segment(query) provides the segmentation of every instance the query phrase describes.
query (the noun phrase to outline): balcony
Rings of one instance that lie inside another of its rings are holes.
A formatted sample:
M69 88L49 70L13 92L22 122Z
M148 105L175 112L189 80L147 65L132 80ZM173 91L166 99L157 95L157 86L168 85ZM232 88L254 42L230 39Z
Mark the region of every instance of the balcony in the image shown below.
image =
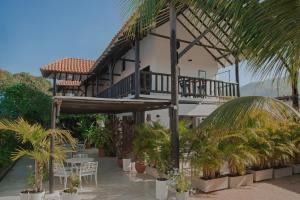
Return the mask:
M215 80L184 76L179 76L178 79L179 95L182 97L198 98L213 97L232 97L237 96L238 87L237 83L226 82ZM171 94L171 74L160 73L148 71L140 71L140 90L142 95L159 94ZM120 98L135 94L135 73L133 73L101 92L96 96L106 98Z

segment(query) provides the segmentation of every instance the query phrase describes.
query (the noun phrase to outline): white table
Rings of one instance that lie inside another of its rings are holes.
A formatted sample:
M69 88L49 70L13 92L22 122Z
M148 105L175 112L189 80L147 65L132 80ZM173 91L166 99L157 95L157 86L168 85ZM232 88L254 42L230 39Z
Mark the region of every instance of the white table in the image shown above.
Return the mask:
M94 161L94 158L69 158L68 160L67 158L65 162L69 164L71 164L72 170L73 172L73 170L77 172L78 172L79 168L79 166L83 163L91 162Z
M79 164L83 163L90 162L94 161L94 158L68 158L70 159L66 159L65 163L66 161L66 163L75 164Z

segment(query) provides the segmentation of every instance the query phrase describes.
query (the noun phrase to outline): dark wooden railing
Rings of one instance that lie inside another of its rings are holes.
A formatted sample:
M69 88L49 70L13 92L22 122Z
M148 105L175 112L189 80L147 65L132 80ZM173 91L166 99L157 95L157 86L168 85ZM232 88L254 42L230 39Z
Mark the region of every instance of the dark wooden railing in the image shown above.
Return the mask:
M125 97L129 95L130 94L134 94L135 85L135 81L134 77L135 73L133 73L126 77L121 80L110 87L101 92L97 95L98 97L109 98L109 97L116 98Z
M184 97L203 98L209 96L215 97L222 96L237 96L238 84L234 83L225 82L216 80L206 79L196 77L180 76L179 75L178 80L179 94ZM140 71L140 82L141 94L148 95L152 93L160 93L171 94L171 75L169 74L147 71ZM105 90L98 95L100 97L111 97L115 98L128 96L130 94L134 94L134 84L135 82L133 73L115 84L111 87Z

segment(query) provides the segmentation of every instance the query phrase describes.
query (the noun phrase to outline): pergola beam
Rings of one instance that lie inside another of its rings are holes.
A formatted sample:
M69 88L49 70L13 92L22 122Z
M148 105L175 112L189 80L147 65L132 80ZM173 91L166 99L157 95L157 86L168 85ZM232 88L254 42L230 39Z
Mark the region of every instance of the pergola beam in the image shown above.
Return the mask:
M204 49L218 62L221 66L225 68L225 64L221 62L221 61L217 59L215 55L206 47L204 45ZM185 29L193 38L197 38L196 37L188 28L180 19L177 19L178 21ZM219 49L215 48L213 48L217 50Z
M221 51L226 51L226 49L220 48L213 46L203 44L200 42L198 42L194 45L204 47L212 49L217 49ZM160 34L152 32L151 32L148 34L155 36L166 39L170 39L170 37L165 35ZM181 39L177 39L178 41L184 43L189 44L192 42L190 41ZM180 24L183 23L178 19L177 19Z

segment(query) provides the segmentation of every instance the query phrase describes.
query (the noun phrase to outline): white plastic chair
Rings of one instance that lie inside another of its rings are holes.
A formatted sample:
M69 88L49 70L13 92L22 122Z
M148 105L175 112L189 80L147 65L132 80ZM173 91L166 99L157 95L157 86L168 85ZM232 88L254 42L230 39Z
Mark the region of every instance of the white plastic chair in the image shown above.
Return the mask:
M87 177L91 177L92 179L93 175L95 179L95 183L97 187L97 178L98 166L98 162L85 162L87 163L82 163L79 169L79 172L80 184L82 188L82 177L87 178Z
M53 169L54 177L59 177L61 185L62 183L62 178L64 178L64 188L66 188L67 184L67 180L71 175L71 171L66 169L63 164L55 163L54 162Z

